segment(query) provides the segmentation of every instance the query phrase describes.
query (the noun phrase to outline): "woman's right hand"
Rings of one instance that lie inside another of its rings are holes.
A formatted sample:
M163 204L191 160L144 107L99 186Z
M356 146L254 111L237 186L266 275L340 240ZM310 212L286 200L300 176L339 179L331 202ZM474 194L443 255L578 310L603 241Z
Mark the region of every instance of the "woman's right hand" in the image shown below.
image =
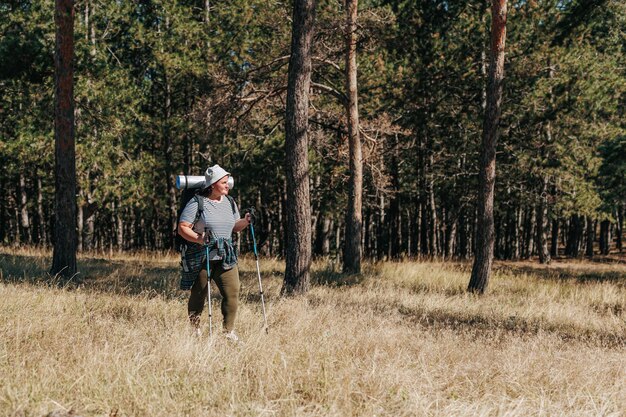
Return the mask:
M191 223L183 222L179 223L178 232L185 240L196 243L200 244L204 244L204 233L198 233L193 230Z

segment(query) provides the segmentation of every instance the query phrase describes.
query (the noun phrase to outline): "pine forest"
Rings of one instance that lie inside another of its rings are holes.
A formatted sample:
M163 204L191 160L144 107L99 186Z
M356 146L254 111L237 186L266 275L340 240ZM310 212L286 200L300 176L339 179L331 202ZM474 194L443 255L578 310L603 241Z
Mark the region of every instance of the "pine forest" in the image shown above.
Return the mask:
M169 250L173 247L180 194L175 185L177 174L202 175L207 166L219 163L235 177L233 195L241 208L256 207L260 254L283 258L287 249L287 208L290 197L286 167L285 111L288 95L293 3L273 0L148 0L126 1L80 0L73 2L74 42L73 74L77 251ZM346 20L347 1L318 0L312 34L308 118L308 172L312 257L342 258L346 236L359 238L364 258L372 260L419 258L467 259L475 255L481 136L485 120L489 64L490 2L479 0L361 0L352 20ZM521 0L509 2L499 132L495 156L497 163L493 206L495 258L506 259L594 256L622 252L626 197L626 3L618 0ZM55 2L51 0L0 1L0 244L52 246L55 227ZM351 201L351 177L356 171L362 180L362 208ZM348 207L360 209L358 229L346 232ZM357 171L351 160L351 139L359 140L362 163ZM357 72L354 89L345 80L348 65ZM251 250L250 237L242 235L239 243L243 252ZM347 26L353 41L346 44ZM349 111L358 102L358 115Z

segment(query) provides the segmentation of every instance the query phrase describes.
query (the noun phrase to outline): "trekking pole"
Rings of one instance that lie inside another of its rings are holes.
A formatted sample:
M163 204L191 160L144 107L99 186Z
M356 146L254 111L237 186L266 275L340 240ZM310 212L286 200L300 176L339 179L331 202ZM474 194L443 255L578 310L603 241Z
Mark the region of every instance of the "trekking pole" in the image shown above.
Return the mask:
M266 313L262 283L260 272L259 262L254 230L253 221L250 224L250 229L253 242L253 248L255 257L258 279L259 286L264 322L264 327L267 334L268 332L268 327L267 322ZM254 209L251 208L250 211L251 216L254 218Z
M210 273L209 250L209 232L208 228L205 228L205 239L206 259L207 281L207 288L208 292L207 297L208 306L209 324L209 337L212 337L212 314L211 291L211 278Z

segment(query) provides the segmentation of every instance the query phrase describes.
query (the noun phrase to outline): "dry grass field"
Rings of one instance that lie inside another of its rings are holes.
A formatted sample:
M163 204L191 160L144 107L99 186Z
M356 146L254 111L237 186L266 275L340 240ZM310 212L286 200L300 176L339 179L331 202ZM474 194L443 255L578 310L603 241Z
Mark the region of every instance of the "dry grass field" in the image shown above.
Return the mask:
M312 289L304 298L280 299L282 263L263 259L261 265L268 306L269 334L264 334L255 265L249 258L241 262L243 289L238 330L245 343L236 346L218 335L212 338L191 336L186 319L186 294L177 290L177 258L152 254L106 257L84 256L79 259L80 285L59 286L46 274L50 254L39 251L0 249L0 416L528 416L626 416L626 264L557 263L545 268L532 263L498 263L487 295L480 297L465 293L470 265L461 263L417 262L367 264L362 277L341 277L327 261L314 264ZM214 321L221 321L218 296L214 296Z

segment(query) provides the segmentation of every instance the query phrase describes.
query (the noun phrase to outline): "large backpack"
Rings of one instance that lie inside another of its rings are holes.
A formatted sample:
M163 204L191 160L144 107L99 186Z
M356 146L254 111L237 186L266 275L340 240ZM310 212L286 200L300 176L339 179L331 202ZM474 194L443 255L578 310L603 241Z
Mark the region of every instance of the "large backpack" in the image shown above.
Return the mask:
M184 189L179 202L179 207L177 213L177 226L173 233L175 233L174 246L175 250L183 253L189 243L178 232L178 222L183 210L190 201L195 198L198 205L198 209L191 228L193 228L202 214L204 207L204 198L199 194L199 190L191 189ZM234 200L230 195L226 195L230 203L233 215L236 213Z

